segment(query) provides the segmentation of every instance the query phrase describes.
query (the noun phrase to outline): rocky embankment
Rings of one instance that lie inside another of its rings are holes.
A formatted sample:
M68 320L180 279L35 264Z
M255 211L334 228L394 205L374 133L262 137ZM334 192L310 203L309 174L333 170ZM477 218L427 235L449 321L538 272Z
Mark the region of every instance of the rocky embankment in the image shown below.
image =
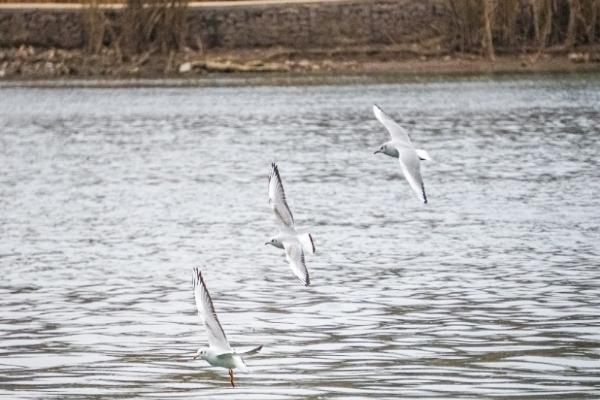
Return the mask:
M146 53L129 57L123 57L113 50L105 49L98 54L92 54L79 50L49 49L36 48L32 46L22 46L18 48L0 49L0 78L100 77L124 77L133 76L148 77L171 76L194 76L213 73L289 73L326 72L342 69L348 71L358 68L359 62L348 60L334 62L330 60L301 58L296 60L282 59L266 52L253 52L253 55L240 57L231 52L227 54L219 53L209 55L189 50L168 55Z
M135 9L66 8L52 5L43 8L27 5L0 8L0 79L103 78L132 78L195 77L225 74L347 75L510 72L600 71L600 44L595 40L544 40L543 46L529 37L513 40L520 45L502 45L502 34L495 39L499 44L495 52L487 52L477 36L465 38L463 30L456 30L456 24L466 22L451 13L446 0L345 0L341 1L273 2L267 4L207 5L182 8L156 8L147 20L140 19ZM125 29L136 21L145 23L145 30ZM525 5L518 17L527 19L529 9ZM535 30L524 22L526 33ZM564 31L563 26L555 36L560 38ZM475 41L469 46L460 46L470 41ZM501 26L496 32L505 32ZM141 38L139 32L148 32Z
M0 79L100 78L129 78L196 77L214 74L287 74L291 75L382 74L472 73L483 72L535 72L600 71L600 49L589 47L570 52L554 52L531 55L499 56L493 64L482 56L467 54L449 54L427 48L417 48L413 46L373 46L299 51L285 48L226 51L199 52L188 49L183 51L166 55L156 52L148 52L138 55L126 57L111 49L103 49L98 55L79 50L49 49L22 46L18 48L0 49Z

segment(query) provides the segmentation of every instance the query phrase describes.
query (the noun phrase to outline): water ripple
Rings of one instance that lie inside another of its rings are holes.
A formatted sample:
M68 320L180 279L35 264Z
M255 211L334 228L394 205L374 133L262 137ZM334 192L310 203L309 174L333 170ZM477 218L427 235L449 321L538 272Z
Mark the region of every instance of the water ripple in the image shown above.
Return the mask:
M0 136L0 208L0 267L4 277L0 286L0 396L8 398L73 397L195 398L199 395L249 399L527 397L552 398L600 396L600 313L598 159L599 80L557 77L551 79L512 79L346 86L216 88L42 89L7 87L0 98L3 132ZM262 244L275 232L266 202L266 177L270 161L278 159L296 221L314 233L318 254L307 258L314 285L306 289L297 284L280 253ZM191 265L202 267L230 342L240 349L263 343L264 351L248 361L250 372L238 375L239 387L231 391L225 373L190 358L207 339L197 320L190 279ZM422 165L431 204L422 207L401 178L397 162L371 154L387 135L369 111L374 100L410 128L413 139L436 160Z

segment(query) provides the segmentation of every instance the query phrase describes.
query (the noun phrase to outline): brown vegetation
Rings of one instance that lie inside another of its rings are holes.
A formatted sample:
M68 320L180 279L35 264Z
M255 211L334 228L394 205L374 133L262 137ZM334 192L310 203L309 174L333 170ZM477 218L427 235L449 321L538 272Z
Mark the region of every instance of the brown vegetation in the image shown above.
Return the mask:
M490 71L598 70L600 63L599 31L600 27L600 0L433 0L432 4L446 3L447 9L430 14L416 14L416 20L429 22L415 24L413 30L400 29L390 44L379 34L398 21L406 21L405 14L373 24L373 13L368 6L361 8L351 4L358 19L348 18L350 28L359 28L372 38L363 44L364 34L354 36L343 30L316 30L307 38L303 31L312 25L316 15L332 16L331 10L341 10L342 6L326 8L327 12L310 14L305 21L281 19L281 27L263 34L264 20L278 20L268 12L247 13L243 7L217 8L209 13L189 6L188 0L126 0L122 7L105 7L102 0L88 0L82 10L7 12L0 29L17 39L0 50L0 77L107 76L149 77L182 75L193 76L210 73L312 73L361 72L378 73L428 71ZM398 3L387 1L386 16L395 11ZM273 32L282 32L282 42L273 44ZM42 43L33 44L42 34L50 39ZM329 19L320 18L320 24L329 23ZM436 28L419 30L420 26L432 26ZM327 42L330 37L344 40ZM26 35L30 28L35 35Z
M91 54L99 54L106 44L111 46L120 63L138 55L141 63L153 53L170 54L183 49L186 32L186 13L188 0L127 0L124 9L116 14L111 10L101 8L97 0L91 0L86 7L87 49ZM173 68L172 57L166 57L165 71L169 71Z
M105 4L125 4L128 0L0 0L0 4L5 3L55 3L76 4L89 5L90 3ZM204 2L229 1L240 1L238 0L197 0Z
M593 44L597 42L600 25L600 0L445 0L452 16L450 35L455 49L464 52L485 52L492 60L497 52L513 52L517 50L527 52L538 53L550 47L564 50L568 50L577 45Z

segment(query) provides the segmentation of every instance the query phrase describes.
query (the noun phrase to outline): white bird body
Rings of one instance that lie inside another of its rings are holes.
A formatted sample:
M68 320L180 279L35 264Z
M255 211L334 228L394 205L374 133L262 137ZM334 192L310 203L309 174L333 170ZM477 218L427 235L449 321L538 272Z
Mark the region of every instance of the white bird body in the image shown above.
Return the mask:
M199 357L208 362L212 366L220 367L230 369L238 369L245 370L247 367L244 361L240 354L234 353L225 353L221 354L209 348L204 354Z
M247 370L247 367L243 357L257 353L262 349L261 345L249 351L241 353L236 352L230 345L219 321L211 298L200 271L198 268L193 268L193 281L194 295L197 307L199 317L202 319L208 335L209 348L205 349L198 349L193 359L200 358L206 361L212 366L227 368L229 372L231 385L235 387L233 371L235 369Z
M376 117L384 126L390 134L392 140L383 144L375 153L382 153L394 158L398 158L402 172L412 189L423 202L427 204L427 198L420 170L420 160L431 160L431 158L425 150L415 148L407 132L386 114L375 104L373 110Z
M288 205L277 165L272 162L269 178L269 203L280 229L278 234L265 244L270 244L285 251L286 258L293 272L296 276L304 285L308 286L310 282L308 271L306 266L304 253L307 252L314 254L315 250L314 242L312 236L308 233L300 233L296 230L293 217Z
M275 243L273 243L274 246L285 250L285 243L301 246L303 251L313 254L315 253L315 249L314 244L312 237L309 233L299 233L294 230L290 230L285 232L283 231L279 233L271 239L275 239Z
M386 146L382 153L391 157L395 158L399 158L399 152L397 148L398 147L403 145L401 143L397 143L390 141L385 143ZM420 160L425 160L432 161L432 159L426 150L420 149L415 149L415 151Z

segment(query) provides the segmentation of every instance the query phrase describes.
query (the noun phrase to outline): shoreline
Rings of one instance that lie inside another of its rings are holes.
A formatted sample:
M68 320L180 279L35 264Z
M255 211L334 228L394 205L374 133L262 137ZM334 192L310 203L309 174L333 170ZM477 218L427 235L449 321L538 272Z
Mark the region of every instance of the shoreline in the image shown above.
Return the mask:
M7 73L2 70L3 60L7 64L6 49L0 49L0 87L81 87L223 86L338 84L433 80L440 78L450 78L513 75L600 74L600 55L587 49L567 54L551 54L545 53L534 59L532 55L500 56L493 63L483 57L471 55L429 55L396 57L397 53L384 49L375 52L339 53L323 50L308 54L304 52L290 55L289 51L282 49L216 52L209 54L186 54L165 73L163 63L167 62L164 57L148 57L141 63L136 58L127 63L112 64L110 54L102 57L78 53L76 57L72 54L57 50L45 50L41 52L21 47L13 57L19 60L17 73Z
M493 80L520 80L571 77L575 76L582 79L600 79L600 71L583 71L573 72L555 71L541 72L523 71L521 72L474 73L440 74L384 75L355 75L321 76L286 76L280 75L274 76L254 75L250 76L236 75L218 75L196 79L164 78L138 78L126 79L120 78L98 79L94 78L82 79L36 79L0 80L0 89L30 88L35 89L73 89L77 88L92 89L179 88L198 88L282 86L326 86L400 84L411 84L453 81L463 81L467 82Z

